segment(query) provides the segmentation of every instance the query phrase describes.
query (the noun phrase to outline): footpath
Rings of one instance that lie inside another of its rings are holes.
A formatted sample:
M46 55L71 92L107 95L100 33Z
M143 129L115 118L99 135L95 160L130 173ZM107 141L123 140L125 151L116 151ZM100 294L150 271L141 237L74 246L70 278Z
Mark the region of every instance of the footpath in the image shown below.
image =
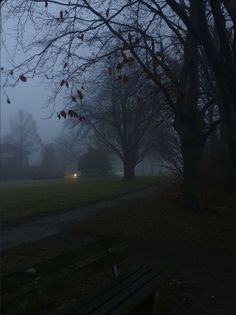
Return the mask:
M105 201L95 203L82 207L64 212L52 213L45 213L15 220L2 224L1 227L0 249L1 251L30 241L31 242L39 240L57 234L62 233L82 221L87 219L100 209L118 206L127 200L141 198L151 195L162 188L165 184L160 184L160 185L133 192L126 193Z

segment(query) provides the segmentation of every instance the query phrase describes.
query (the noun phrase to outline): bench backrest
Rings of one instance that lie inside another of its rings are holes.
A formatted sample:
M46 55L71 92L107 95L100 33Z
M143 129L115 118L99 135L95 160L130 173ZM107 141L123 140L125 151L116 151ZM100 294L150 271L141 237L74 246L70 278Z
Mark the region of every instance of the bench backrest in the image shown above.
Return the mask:
M111 267L114 269L115 264L123 260L128 257L128 251L127 247L121 239L117 237L109 237L72 250L60 255L13 273L6 275L1 278L1 287L2 291L1 308L2 314L12 314L29 313L35 309L45 306L61 291L68 287L72 287L78 285L78 281L82 273L90 274L103 269Z

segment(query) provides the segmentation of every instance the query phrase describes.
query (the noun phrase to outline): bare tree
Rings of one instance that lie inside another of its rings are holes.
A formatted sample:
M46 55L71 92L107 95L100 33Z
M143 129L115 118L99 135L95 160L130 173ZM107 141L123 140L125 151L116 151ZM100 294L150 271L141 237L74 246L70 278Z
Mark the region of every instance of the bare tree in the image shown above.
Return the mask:
M181 147L178 135L177 134L170 119L161 120L161 123L157 122L155 130L150 128L148 138L149 136L149 141L151 149L148 153L148 159L151 163L156 165L160 168L164 170L174 178L178 180L183 180L183 160L181 152Z
M22 110L19 110L15 118L10 121L9 130L9 131L6 136L6 141L12 144L18 148L19 148L21 152L26 151L30 152L31 153L40 149L42 144L41 139L39 135L37 130L37 126L35 121L33 118L32 114ZM19 159L21 158L20 156Z
M129 77L124 81L122 65L114 61L110 61L110 66L111 76L107 76L107 71L103 71L102 76L97 81L97 91L89 102L84 107L85 115L96 136L107 148L121 159L124 169L124 180L130 180L134 179L136 165L141 162L145 155L150 149L146 136L147 132L149 128L154 128L154 115L158 107L158 90L148 83L141 73L139 68L136 67L129 71Z
M54 144L58 160L58 166L62 172L66 172L75 170L77 168L77 164L78 158L82 153L84 153L86 146L86 144L82 142L81 138L86 138L86 134L84 133L81 135L76 132L75 133L75 129L71 129L70 128L66 129L55 139Z

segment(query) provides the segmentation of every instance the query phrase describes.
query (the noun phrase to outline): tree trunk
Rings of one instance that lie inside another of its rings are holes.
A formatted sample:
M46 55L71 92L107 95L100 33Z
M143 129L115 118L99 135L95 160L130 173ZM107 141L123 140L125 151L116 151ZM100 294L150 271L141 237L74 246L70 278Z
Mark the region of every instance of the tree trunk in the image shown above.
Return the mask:
M196 40L188 30L184 49L184 60L180 76L180 94L177 98L177 109L175 116L175 128L180 137L182 155L183 157L185 206L186 208L200 211L206 209L205 200L201 173L204 147L206 138L206 122L199 108L200 87L199 78L199 59L198 46ZM196 12L196 2L191 0L189 14L194 27L196 24L197 19Z
M181 139L181 149L183 157L184 171L184 187L185 207L189 209L201 211L206 209L204 190L201 175L202 162L205 139L200 137L198 139L194 138Z
M182 113L181 115L175 118L175 122L174 126L180 138L181 147L181 151L183 159L184 192L185 204L185 208L201 211L206 209L206 206L204 192L202 177L202 166L204 149L206 138L206 136L204 132L205 128L205 122L203 116L197 112L192 112Z
M236 190L236 180L235 182L236 174L236 132L235 127L229 129L229 125L225 124L224 120L221 125L221 134L222 152L221 152L223 159L223 163L222 182L223 186L222 188L229 192L235 192ZM235 126L236 126L236 120L235 122Z
M130 160L125 160L123 161L124 173L124 180L126 181L130 181L134 180L135 176L135 163L134 163Z
M236 192L236 183L235 179L236 175L236 111L234 102L231 97L228 90L226 85L220 88L219 88L221 93L219 96L219 104L220 112L222 120L221 125L221 135L222 151L223 163L224 167L222 176L223 182L223 188L230 192Z

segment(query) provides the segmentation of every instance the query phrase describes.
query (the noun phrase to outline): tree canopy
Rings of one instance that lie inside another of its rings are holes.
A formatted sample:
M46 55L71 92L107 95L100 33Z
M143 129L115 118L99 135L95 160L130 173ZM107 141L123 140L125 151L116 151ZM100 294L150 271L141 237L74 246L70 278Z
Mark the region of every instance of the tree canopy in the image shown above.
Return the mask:
M18 148L22 150L28 151L30 153L38 150L41 148L42 142L40 137L38 133L36 121L33 118L32 114L22 110L19 110L16 116L10 121L9 130L6 136L6 141L14 145Z

